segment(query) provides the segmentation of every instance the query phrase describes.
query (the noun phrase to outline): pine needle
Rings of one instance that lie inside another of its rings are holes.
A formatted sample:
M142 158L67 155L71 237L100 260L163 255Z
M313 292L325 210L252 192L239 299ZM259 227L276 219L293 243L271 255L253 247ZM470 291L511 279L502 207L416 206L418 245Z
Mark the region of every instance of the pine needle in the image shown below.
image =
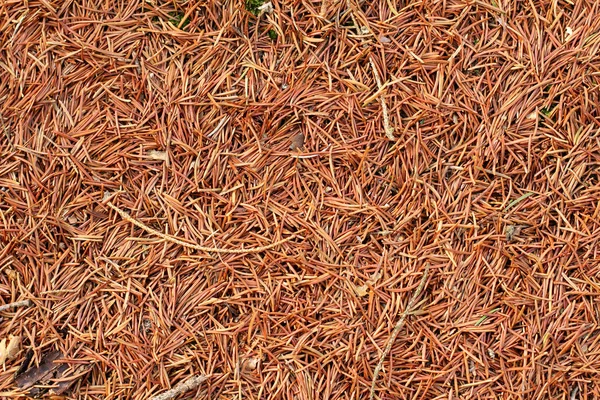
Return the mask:
M148 226L132 217L126 212L108 201L107 205L117 212L121 217L127 221L153 235L157 236L166 241L177 244L181 246L204 252L211 253L238 254L244 254L257 253L271 249L291 240L294 236L289 237L270 244L265 246L243 249L228 249L212 247L208 247L192 243L187 242L177 237L160 232Z
M427 264L420 283L416 290L413 294L408 303L406 308L402 314L391 335L388 341L377 365L374 371L370 393L369 400L374 400L376 382L379 374L383 366L383 362L389 353L395 340L404 324L407 316L411 311L417 299L424 287L428 276L429 266Z

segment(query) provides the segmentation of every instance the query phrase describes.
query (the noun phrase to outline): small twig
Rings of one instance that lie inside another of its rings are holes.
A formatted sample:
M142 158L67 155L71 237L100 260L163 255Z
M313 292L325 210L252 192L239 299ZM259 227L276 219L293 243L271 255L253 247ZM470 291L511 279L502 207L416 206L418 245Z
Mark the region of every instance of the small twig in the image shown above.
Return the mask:
M208 379L208 377L204 375L195 375L179 383L171 389L159 395L153 396L150 400L170 400L186 392L196 389L202 383Z
M293 236L286 238L265 246L243 249L245 248L235 249L230 249L207 247L199 245L194 243L190 243L176 237L163 233L151 228L130 216L128 213L122 210L110 202L106 204L117 212L121 217L127 221L151 234L155 235L167 241L189 248L205 252L233 254L243 254L256 253L271 249L291 240L295 237Z
M23 301L19 301L7 304L0 306L0 312L5 311L12 308L25 307L29 307L33 305L33 302L30 300L21 300Z
M383 362L389 353L395 340L403 326L405 322L407 315L409 315L417 299L424 287L428 276L429 265L426 265L424 273L419 285L413 294L392 333L389 339L374 371L370 393L369 400L373 400L375 393L375 388L379 373L383 366Z
M382 109L384 121L384 128L386 135L389 140L396 140L393 134L394 128L390 124L388 110L385 101L383 92L379 99ZM381 90L383 86L381 81L377 70L372 58L369 58L370 64L372 68L379 90Z

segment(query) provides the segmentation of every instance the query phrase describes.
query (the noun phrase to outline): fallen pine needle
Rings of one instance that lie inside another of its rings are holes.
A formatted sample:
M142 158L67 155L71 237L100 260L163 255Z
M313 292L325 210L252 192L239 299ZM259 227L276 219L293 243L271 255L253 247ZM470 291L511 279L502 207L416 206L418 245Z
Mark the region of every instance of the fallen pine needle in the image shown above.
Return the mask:
M422 278L415 292L414 292L393 331L389 339L374 371L370 393L369 400L374 399L376 382L384 361L389 353L396 338L403 326L405 322L407 315L409 315L417 299L424 287L428 276L429 265L426 265Z
M387 106L384 99L383 93L379 98L382 109L384 121L384 128L386 135L389 140L395 140L393 133L394 129L390 124L389 120L389 116ZM372 58L369 59L378 87L381 91L383 86L376 68Z
M158 231L146 225L132 217L126 212L121 209L110 202L106 204L117 212L121 217L127 221L151 234L155 235L166 241L174 243L182 246L200 251L207 252L233 254L241 254L256 253L268 250L288 241L294 237L292 236L278 241L265 246L243 249L245 248L237 249L228 249L202 246L194 243L190 243L178 238Z
M19 301L7 304L0 306L0 312L5 311L12 308L24 307L28 307L32 305L33 304L31 300L22 300L24 301Z
M181 382L171 389L161 394L155 396L150 399L153 400L170 400L186 392L196 389L202 383L208 379L208 377L204 375L195 375Z

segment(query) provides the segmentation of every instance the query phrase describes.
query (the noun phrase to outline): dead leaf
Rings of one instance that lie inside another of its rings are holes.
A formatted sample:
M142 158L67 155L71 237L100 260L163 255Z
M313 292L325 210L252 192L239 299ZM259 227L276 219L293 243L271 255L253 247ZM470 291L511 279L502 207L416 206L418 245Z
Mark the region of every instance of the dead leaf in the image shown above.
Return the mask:
M381 43L389 43L392 41L389 38L383 35L380 35L379 38L378 38Z
M5 365L6 361L14 359L20 350L21 340L21 336L16 336L10 335L8 341L5 337L0 343L0 364Z
M17 336L10 335L10 339L8 344L6 347L6 358L7 360L11 360L15 358L19 352L21 347L21 336L17 335Z
M506 241L511 242L514 238L520 234L522 227L520 226L512 225L508 225L505 229Z
M154 160L159 160L166 161L168 160L168 156L167 152L163 151L151 150L148 154L148 156Z
M251 372L256 370L259 364L260 360L258 357L251 357L245 360L244 360L242 365L242 370L246 372Z
M366 296L369 292L368 287L367 285L363 285L361 286L354 286L354 290L358 296L362 297Z
M290 149L293 150L300 150L302 149L304 145L305 137L303 133L300 133L296 135L291 139L291 144Z
M568 40L573 34L573 29L570 27L566 27L565 32L565 40Z
M260 7L259 5L258 9L261 13L265 13L269 14L273 13L274 9L274 8L271 2L265 2L267 3L263 3Z
M16 281L17 280L19 275L18 274L15 270L8 268L4 270L4 271L8 278L12 281Z
M526 118L530 120L534 120L537 119L537 111L535 111L531 113L526 116Z
M372 274L369 280L369 283L373 284L377 283L378 280L381 279L382 275L381 271L379 271L377 272Z
M7 353L6 348L7 348L6 344L7 342L6 338L1 340L0 343L0 364L4 364L6 360L7 356L6 357Z

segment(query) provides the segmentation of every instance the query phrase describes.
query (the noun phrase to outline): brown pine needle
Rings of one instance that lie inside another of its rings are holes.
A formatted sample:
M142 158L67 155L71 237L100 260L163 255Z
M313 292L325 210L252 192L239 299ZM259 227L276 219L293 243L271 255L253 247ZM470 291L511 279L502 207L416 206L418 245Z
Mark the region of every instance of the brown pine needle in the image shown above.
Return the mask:
M372 399L455 398L494 400L508 388L514 398L600 398L600 347L596 301L600 290L600 80L600 1L478 1L463 14L462 1L350 1L261 0L217 1L109 1L109 9L92 0L41 1L0 1L0 140L0 304L4 327L0 340L21 337L26 348L0 371L0 400L31 389L27 398L46 397L72 382L69 397L84 393L95 400L110 392L112 400L149 400L192 376L206 374L210 379L178 399L209 391L222 398L320 398L369 400L372 379L378 367ZM22 388L13 376L19 363L21 376L52 356L55 349L69 350L49 375ZM403 316L429 262L425 286ZM365 335L357 331L367 320L378 325Z
M384 121L384 128L386 135L389 140L396 140L393 134L394 128L390 124L388 111L386 102L385 101L383 92L379 98L382 109ZM381 90L383 86L377 70L372 58L369 58L370 64L372 68L377 84L379 90Z
M395 327L389 339L374 371L370 393L369 400L374 399L376 382L379 374L383 366L383 362L389 353L395 340L403 326L406 320L407 315L410 313L417 299L424 287L428 276L429 265L426 265L422 278L416 290L413 294Z
M257 253L271 249L291 240L294 236L289 237L270 244L265 246L256 247L245 249L228 249L212 247L208 247L188 242L174 236L163 233L151 228L132 217L126 212L108 201L107 205L117 212L122 218L140 228L151 234L159 237L166 241L170 242L189 248L204 252L212 253L235 254L244 254Z
M196 389L201 384L209 378L204 375L195 375L179 383L171 389L159 395L153 396L150 400L170 400L186 392Z

